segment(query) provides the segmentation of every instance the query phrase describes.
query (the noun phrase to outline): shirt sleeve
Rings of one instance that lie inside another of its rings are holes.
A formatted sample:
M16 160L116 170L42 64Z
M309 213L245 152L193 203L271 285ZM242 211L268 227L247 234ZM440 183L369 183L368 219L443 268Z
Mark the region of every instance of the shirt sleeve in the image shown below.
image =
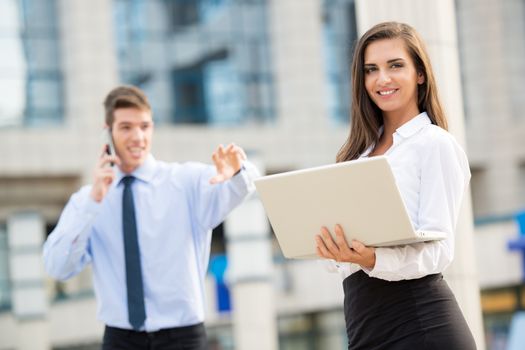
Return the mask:
M63 211L56 227L46 240L43 249L44 266L49 275L60 280L65 280L79 273L91 260L89 252L89 238L92 231L93 222L100 209L101 204L94 201L90 196L90 187L84 187L72 196Z
M213 166L208 166L200 173L199 180L196 187L195 199L197 204L195 209L199 225L206 230L213 229L222 222L229 213L233 209L242 202L247 195L254 191L255 188L253 180L259 176L258 170L252 163L245 161L240 172L227 181L217 184L209 184L210 179L217 173Z
M338 273L342 280L354 273L362 269L360 266L356 264L344 262L337 262L332 259L324 259L322 260L318 260L318 262L323 269L328 272L333 273Z
M317 260L318 264L326 271L332 273L334 273L339 272L340 264L338 264L335 260L331 259L323 259L321 260Z
M470 178L470 172L467 159L462 149L451 137L436 138L429 151L424 153L421 164L418 222L413 224L415 229L419 231L436 231L446 233L446 239L437 241L426 242L394 247L376 248L376 264L372 270L363 269L369 276L391 281L420 278L429 274L441 273L451 262L454 255L454 233L462 200Z

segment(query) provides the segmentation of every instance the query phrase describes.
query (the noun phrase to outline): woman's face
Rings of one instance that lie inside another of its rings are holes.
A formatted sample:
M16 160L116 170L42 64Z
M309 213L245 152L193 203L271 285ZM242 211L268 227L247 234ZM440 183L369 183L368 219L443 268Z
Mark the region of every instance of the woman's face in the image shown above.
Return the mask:
M364 55L364 71L365 87L369 96L372 100L383 112L383 116L413 117L419 113L417 102L417 86L425 81L423 74L417 72L415 67L402 39L397 38L395 39L384 39L375 41L369 44L365 50Z

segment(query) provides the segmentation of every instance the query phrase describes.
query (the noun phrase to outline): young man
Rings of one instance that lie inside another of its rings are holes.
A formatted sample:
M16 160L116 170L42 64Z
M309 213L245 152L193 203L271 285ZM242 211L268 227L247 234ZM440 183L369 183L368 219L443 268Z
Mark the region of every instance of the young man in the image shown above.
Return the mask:
M65 280L80 272L87 264L92 263L95 293L98 303L98 318L106 325L102 349L206 349L206 337L203 324L204 316L204 281L208 263L212 229L224 220L227 214L245 198L253 188L253 179L258 175L254 166L246 160L245 152L237 145L219 146L212 156L215 167L197 163L167 163L155 160L150 152L153 129L152 113L148 100L142 91L133 86L120 86L111 91L105 99L106 124L113 141L115 154L107 154L105 146L94 171L93 184L83 187L71 197L62 214L57 226L44 244L44 259L47 272L56 279Z

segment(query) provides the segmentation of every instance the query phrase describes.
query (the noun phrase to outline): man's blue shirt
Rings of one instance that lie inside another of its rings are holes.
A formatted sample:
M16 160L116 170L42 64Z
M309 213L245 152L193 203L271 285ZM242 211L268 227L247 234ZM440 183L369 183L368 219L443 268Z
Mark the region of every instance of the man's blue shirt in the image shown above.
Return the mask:
M212 229L223 221L229 212L240 203L253 189L253 180L258 174L254 166L246 161L243 170L231 179L221 184L212 185L208 182L216 173L215 167L198 163L168 163L157 161L151 156L131 174L136 178L132 186L134 198L143 277L146 314L144 329L150 331L196 324L204 321L204 285L209 256ZM122 221L122 177L126 175L116 168L116 177L104 199L99 204L90 197L91 186L85 186L72 196L65 208L56 227L44 244L44 260L46 269L53 278L65 280L80 272L87 264L92 263L94 287L98 304L98 318L108 326L131 329L128 318Z

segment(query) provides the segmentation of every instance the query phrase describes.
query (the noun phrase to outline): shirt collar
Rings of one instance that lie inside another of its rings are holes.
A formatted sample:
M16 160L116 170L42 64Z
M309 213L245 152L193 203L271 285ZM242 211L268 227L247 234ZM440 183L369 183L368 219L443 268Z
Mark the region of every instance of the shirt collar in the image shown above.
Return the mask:
M412 136L418 132L427 125L431 124L431 121L426 112L423 112L418 115L407 122L403 124L403 125L396 129L396 133L404 138L408 138Z
M147 182L151 182L154 176L157 161L155 159L150 153L144 162L144 163L137 168L130 174L123 173L120 168L116 167L116 179L115 183L119 185L123 177L130 175L142 181Z
M398 128L394 134L394 147L396 143L396 134L404 138L408 138L414 135L424 127L432 123L426 112L422 112ZM360 157L367 157L371 153L375 146L375 144L372 144L362 153ZM384 126L382 125L379 130L379 137L384 132Z

